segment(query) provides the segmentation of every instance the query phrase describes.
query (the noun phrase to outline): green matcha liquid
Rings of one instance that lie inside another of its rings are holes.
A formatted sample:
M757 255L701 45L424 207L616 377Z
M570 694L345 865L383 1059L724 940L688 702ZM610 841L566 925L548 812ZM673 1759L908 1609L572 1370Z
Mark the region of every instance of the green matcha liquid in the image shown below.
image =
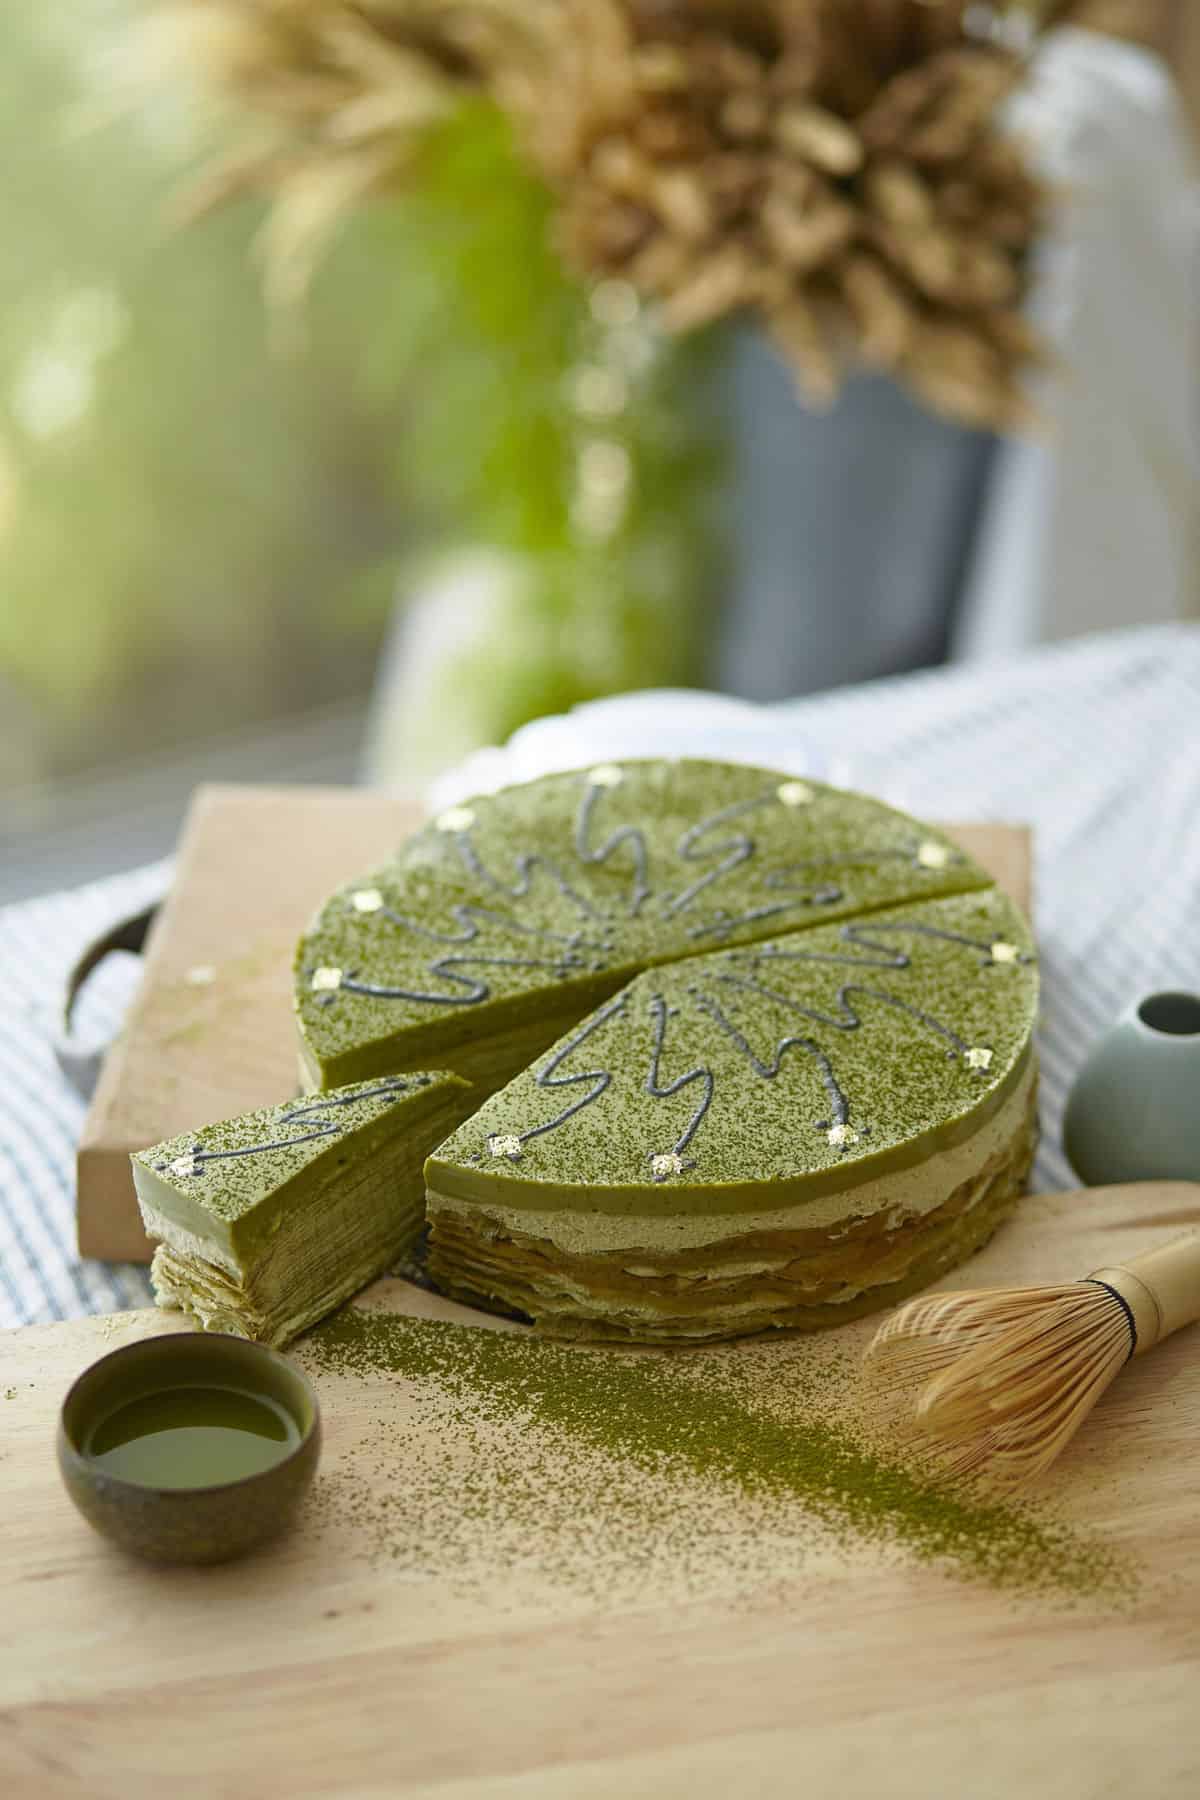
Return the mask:
M125 1402L98 1423L87 1442L86 1453L94 1464L114 1477L156 1488L183 1489L225 1483L251 1476L279 1462L300 1440L299 1428L284 1407L273 1399L234 1388L194 1385L162 1389Z

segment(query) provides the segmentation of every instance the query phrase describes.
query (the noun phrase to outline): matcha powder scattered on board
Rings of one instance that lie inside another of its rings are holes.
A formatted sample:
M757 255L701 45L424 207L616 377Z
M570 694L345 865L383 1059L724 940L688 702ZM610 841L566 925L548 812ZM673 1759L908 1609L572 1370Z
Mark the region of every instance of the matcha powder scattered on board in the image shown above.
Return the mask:
M340 1503L381 1541L418 1564L436 1536L450 1537L464 1520L496 1555L507 1531L553 1565L557 1540L563 1579L578 1571L582 1547L597 1548L606 1531L610 1566L616 1541L627 1569L665 1558L687 1568L689 1588L703 1587L705 1567L762 1579L764 1548L779 1579L801 1571L810 1558L849 1553L863 1544L999 1587L1068 1599L1128 1600L1135 1582L1127 1560L1099 1539L1032 1506L981 1502L928 1484L918 1474L886 1460L847 1424L844 1404L853 1366L847 1353L811 1340L782 1359L774 1343L668 1354L578 1349L519 1333L420 1320L348 1307L307 1339L305 1358L317 1373L403 1379L438 1415L436 1439L457 1451L440 1465L405 1462L405 1429L380 1416L374 1442L380 1472L396 1475L375 1507L347 1490ZM721 1515L739 1520L737 1538L720 1534ZM606 1587L614 1575L592 1557L593 1577Z

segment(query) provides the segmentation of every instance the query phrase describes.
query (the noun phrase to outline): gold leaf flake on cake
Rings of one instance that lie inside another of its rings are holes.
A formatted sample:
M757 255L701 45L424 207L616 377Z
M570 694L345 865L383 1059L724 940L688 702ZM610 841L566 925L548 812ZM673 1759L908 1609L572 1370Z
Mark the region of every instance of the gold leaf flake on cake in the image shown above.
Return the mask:
M516 1161L522 1154L521 1138L515 1134L492 1134L487 1140L487 1150L492 1156L505 1158Z
M364 888L354 892L352 896L352 904L358 913L369 914L379 911L383 906L384 902L382 893L376 888Z
M965 1050L964 1059L966 1066L974 1070L987 1071L993 1059L993 1052L989 1047L973 1046Z
M589 771L587 777L588 783L593 786L609 788L620 786L624 778L622 770L615 764L608 763L596 766Z
M314 971L311 980L311 989L315 992L330 992L338 990L341 986L344 972L339 968L331 966L321 966Z
M656 1181L661 1181L683 1172L686 1166L683 1157L678 1152L657 1153L650 1157L650 1167L652 1178Z
M831 1146L839 1149L853 1146L859 1142L860 1134L855 1128L845 1123L838 1123L828 1128L827 1139Z
M951 859L951 852L947 847L929 839L919 845L916 855L916 860L922 867L938 870L945 868Z
M1019 953L1017 946L1004 940L997 940L990 945L990 953L993 963L1000 964L1011 964L1018 961Z
M190 1178L195 1175L197 1165L194 1151L189 1151L174 1159L168 1166L168 1173L178 1178Z
M815 799L815 791L805 782L797 780L780 784L776 790L776 797L787 807L797 807L809 804Z

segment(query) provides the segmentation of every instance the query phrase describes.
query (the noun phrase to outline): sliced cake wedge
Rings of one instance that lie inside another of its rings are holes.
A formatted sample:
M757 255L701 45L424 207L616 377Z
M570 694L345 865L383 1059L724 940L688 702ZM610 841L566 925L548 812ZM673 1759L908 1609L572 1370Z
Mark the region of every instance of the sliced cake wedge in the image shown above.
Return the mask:
M412 1248L423 1221L422 1162L476 1103L468 1083L445 1070L384 1077L253 1112L166 1141L131 1157L134 1180L145 1229L157 1243L150 1276L159 1305L192 1313L205 1327L282 1346L356 1292Z

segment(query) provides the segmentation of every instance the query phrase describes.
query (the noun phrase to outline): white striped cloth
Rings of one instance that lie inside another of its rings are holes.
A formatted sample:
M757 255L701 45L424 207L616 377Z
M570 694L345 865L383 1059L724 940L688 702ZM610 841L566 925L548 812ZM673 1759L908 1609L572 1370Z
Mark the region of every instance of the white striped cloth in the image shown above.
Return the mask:
M1200 989L1200 626L1159 628L1103 636L985 666L894 679L766 709L711 707L703 753L807 768L933 819L1028 820L1036 832L1036 926L1043 959L1043 1139L1035 1180L1044 1190L1076 1185L1058 1142L1065 1095L1088 1045L1131 1000L1160 987ZM51 1047L54 1010L64 975L81 946L117 917L136 911L164 882L161 867L0 910L0 1288L0 1325L46 1320L141 1303L148 1295L144 1271L82 1262L73 1251L73 1147L84 1110L55 1067ZM584 709L577 718L528 728L509 751L469 765L437 797L595 758L599 739L605 755L696 752L697 697L684 709L687 742L671 740L670 706L637 696ZM85 1035L102 1032L130 992L130 971L112 967L98 971L86 994Z
M0 1326L46 1321L146 1304L151 1295L144 1268L82 1260L75 1251L74 1154L86 1106L58 1069L53 1050L66 978L81 949L118 919L134 915L166 888L170 865L158 864L118 877L0 909L0 1215ZM75 1034L81 1042L104 1042L113 1036L138 979L139 960L119 952L99 967L85 988L76 1009Z

